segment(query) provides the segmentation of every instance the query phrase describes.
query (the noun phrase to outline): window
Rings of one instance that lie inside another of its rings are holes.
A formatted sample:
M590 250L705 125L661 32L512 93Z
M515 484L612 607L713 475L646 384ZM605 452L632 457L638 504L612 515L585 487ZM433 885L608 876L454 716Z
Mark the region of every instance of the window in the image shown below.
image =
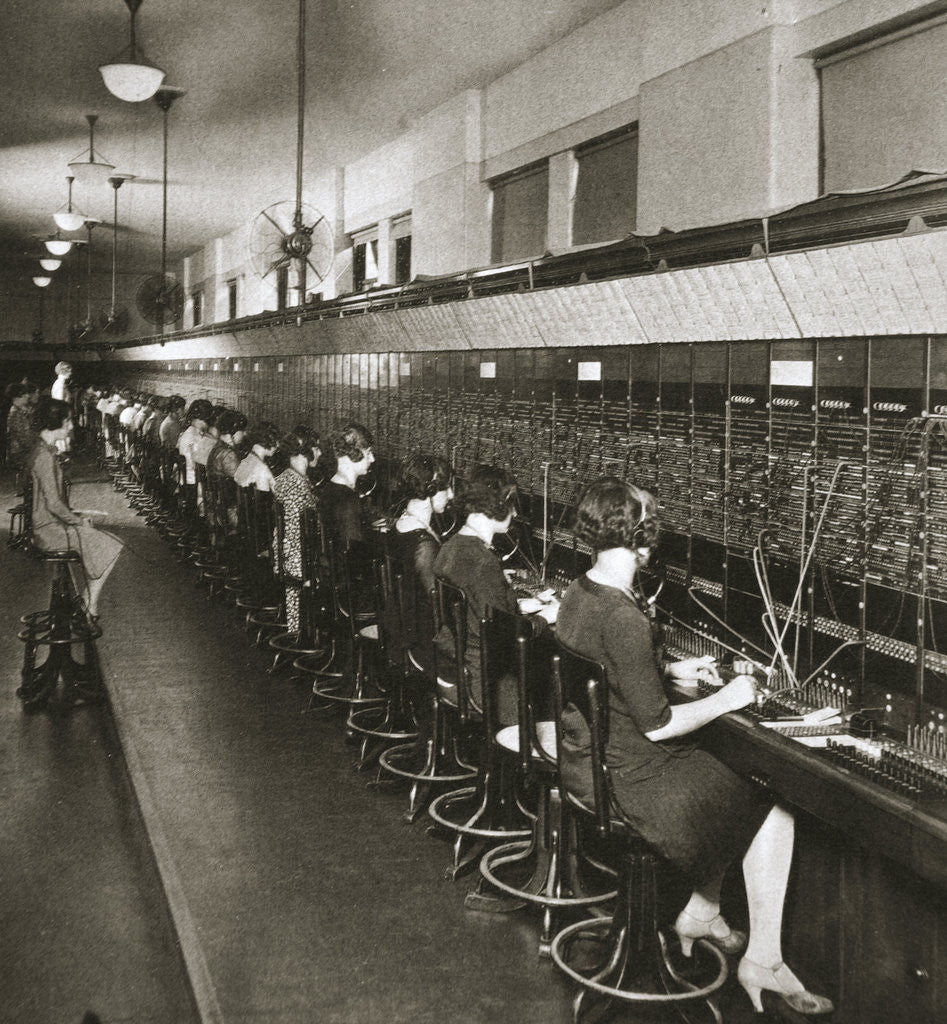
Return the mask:
M353 248L353 290L357 293L377 283L378 279L378 269L377 265L378 253L378 238L360 242L356 242Z
M944 88L944 70L947 51L947 16L941 16L833 53L822 53L815 62L820 71L823 145L822 192L880 186L898 180L912 169L941 171L947 168L947 93Z
M573 220L572 241L574 246L620 239L634 232L636 224L638 145L637 126L630 126L587 143L575 150L577 173L573 205Z
M521 169L489 183L493 192L492 261L500 263L541 256L546 248L548 210L548 164L545 160L541 164Z
M228 296L228 319L233 320L237 319L238 307L238 283L237 279L233 279L227 282Z
M395 284L403 284L411 279L411 234L395 239Z
M411 279L412 227L412 221L410 212L392 220L391 229L391 236L394 249L394 284L404 284Z
M192 311L192 326L199 326L203 321L203 293L200 289L191 293Z

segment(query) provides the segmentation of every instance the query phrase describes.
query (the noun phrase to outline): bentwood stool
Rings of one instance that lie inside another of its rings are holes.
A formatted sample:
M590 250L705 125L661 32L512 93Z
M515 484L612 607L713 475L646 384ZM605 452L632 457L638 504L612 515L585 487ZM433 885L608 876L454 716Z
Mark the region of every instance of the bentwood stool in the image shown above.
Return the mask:
M10 548L26 547L28 542L25 526L27 506L25 502L21 502L7 509L10 520L9 535L7 543Z
M422 648L409 649L408 656L412 675L418 679L428 710L419 723L420 733L416 741L398 744L382 752L378 760L380 770L412 782L406 819L412 823L427 804L432 789L469 782L477 776L478 767L467 760L463 748L469 729L469 705L463 673L465 644L466 599L463 595L460 608L451 608L450 615L455 617L451 628L455 648L453 658L445 657L431 638L425 638ZM438 603L436 590L431 592L435 633L442 627L440 611L448 606ZM409 607L403 578L401 608ZM458 694L452 701L449 695L453 690ZM418 629L413 629L410 634L418 636Z
M377 649L373 667L373 685L383 700L381 704L351 705L346 725L349 733L362 737L358 769L363 770L377 763L378 754L386 747L416 739L418 730L408 693L404 614L400 599L401 578L391 560L376 559L376 605L379 610Z
M379 553L371 542L353 541L342 552L328 558L330 587L333 602L332 617L341 642L337 648L344 652L344 664L337 665L338 673L329 673L326 667L313 673L312 704L349 709L382 705L386 700L375 684L378 673L380 633L379 621L380 611L377 582ZM311 672L312 659L297 659L296 669Z
M72 584L69 567L82 561L77 550L38 551L34 550L36 556L55 568L48 609L24 615L21 620L25 625L17 637L25 644L20 686L16 692L27 712L44 708L56 692L61 680L64 691L58 703L61 708L84 703L100 703L105 697L95 642L103 633L98 625L85 615L78 603ZM83 648L83 662L76 662L71 654L74 647ZM45 662L36 665L39 650L45 647L48 651Z
M282 586L277 574L274 538L277 534L276 510L271 493L260 491L251 486L238 488L238 521L244 544L244 564L243 585L235 599L236 607L244 616L247 629L251 628L251 617L256 615L261 622L278 620L284 598Z
M533 672L518 674L518 723L503 729L497 734L497 742L517 754L535 809L532 833L527 839L514 839L487 851L480 861L481 885L466 898L468 907L491 910L498 894L514 906L526 904L536 907L543 913L538 954L548 957L551 943L564 915L582 911L605 913L603 908L617 896L616 871L601 859L586 834L579 829L574 808L564 798L555 721L540 717L548 703L548 676Z
M528 839L532 832L531 821L536 817L524 807L517 789L517 767L515 754L500 743L500 689L505 685L523 685L530 670L529 655L533 631L531 623L526 617L487 607L487 617L480 621L482 705L479 709L468 692L464 697L479 714L479 740L478 773L473 784L441 794L431 802L427 812L440 828L455 834L452 864L447 873L454 880L469 866L478 862L485 848L503 841ZM466 620L466 606L462 591L443 580L437 580L437 594L442 607L441 617L453 621L455 634ZM500 909L495 902L489 909Z
M624 815L614 799L605 758L608 735L607 681L604 667L560 645L553 662L560 750L565 742L562 709L568 707L574 746L585 747L585 725L590 752L591 780L580 778L575 771L563 772L565 799L580 813L593 820L601 837L614 836L623 844L615 915L580 921L561 929L552 941L551 956L558 967L582 987L574 1002L574 1021L601 1020L615 1006L646 1008L651 1016L661 1011L687 1021L723 1021L713 997L729 976L725 954L705 939L697 940L701 949L693 964L673 963L659 920L658 889L662 858L652 850Z

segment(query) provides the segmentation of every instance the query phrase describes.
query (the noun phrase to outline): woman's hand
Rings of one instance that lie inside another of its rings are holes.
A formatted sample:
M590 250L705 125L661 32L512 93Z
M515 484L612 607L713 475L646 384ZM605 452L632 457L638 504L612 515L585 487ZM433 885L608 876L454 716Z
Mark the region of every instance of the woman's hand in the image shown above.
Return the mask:
M721 680L713 656L706 655L701 657L693 657L668 664L666 670L669 677L678 681L705 682L715 685L721 685Z
M555 598L545 604L536 614L541 618L551 625L555 623L558 615L560 602Z
M756 700L757 691L755 678L750 675L740 675L733 678L719 693L720 698L726 702L730 710L736 711L748 706Z

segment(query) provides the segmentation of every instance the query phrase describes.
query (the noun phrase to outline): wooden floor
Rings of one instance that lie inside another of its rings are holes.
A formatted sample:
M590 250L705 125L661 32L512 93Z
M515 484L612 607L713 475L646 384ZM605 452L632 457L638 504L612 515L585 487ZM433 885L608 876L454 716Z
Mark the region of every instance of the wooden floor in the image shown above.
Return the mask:
M425 821L405 823L406 793L395 784L372 788L353 769L355 750L345 742L339 719L308 713L304 684L266 673L271 659L250 644L236 615L194 585L193 574L106 482L76 482L72 506L102 509L126 547L104 593L100 650L111 707L25 716L14 693L19 669L18 615L45 605L48 589L44 565L2 545L2 650L6 681L0 700L3 837L0 945L0 1022L78 1023L89 1008L110 1022L187 1024L195 1020L233 1024L441 1024L564 1024L571 1019L571 986L549 961L537 959L538 920L528 911L496 916L464 910L463 897L473 881L445 878L450 846L428 835ZM748 1019L742 992L729 989L727 1020ZM3 477L2 497L12 503L11 479Z
M95 1009L104 1021L183 1022L195 1019L186 980L202 1020L246 1024L517 1021L553 1024L570 1020L570 989L550 963L536 959L536 922L526 913L496 916L465 911L462 898L471 881L445 879L450 847L426 834L426 822L405 823L406 793L394 786L367 788L337 720L306 713L307 690L284 676L268 676L269 657L248 644L239 620L193 584L193 576L107 483L77 483L72 506L108 511L110 527L127 543L101 602L103 639L98 643L115 720L105 709L80 708L67 717L23 714L14 693L22 650L15 638L19 615L47 603L46 568L19 551L2 550L4 687L3 804L1 1021L78 1022L85 1010ZM11 479L4 478L3 499L12 504Z

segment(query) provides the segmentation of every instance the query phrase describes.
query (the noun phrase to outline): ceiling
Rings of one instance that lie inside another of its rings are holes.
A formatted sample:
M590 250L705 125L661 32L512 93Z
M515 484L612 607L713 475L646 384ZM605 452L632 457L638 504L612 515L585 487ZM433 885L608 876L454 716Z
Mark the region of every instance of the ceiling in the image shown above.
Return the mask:
M0 286L6 308L30 291L44 237L55 229L51 214L66 203L68 161L89 156L86 114L97 114L94 152L135 178L119 190L117 245L122 274L152 274L161 267L162 114L153 100L131 105L109 95L96 67L118 56L129 40L129 16L124 0L78 0L38 3L33 0L3 0L0 26L6 49L0 68ZM137 38L148 59L167 71L166 84L188 90L169 113L168 266L213 238L229 233L268 204L295 197L297 0L144 0L137 19ZM621 0L308 0L305 177L342 165L399 135L416 118L459 90L481 87ZM113 192L107 185L85 192L75 184L74 206L103 222L93 233L93 265L107 275L111 263Z

